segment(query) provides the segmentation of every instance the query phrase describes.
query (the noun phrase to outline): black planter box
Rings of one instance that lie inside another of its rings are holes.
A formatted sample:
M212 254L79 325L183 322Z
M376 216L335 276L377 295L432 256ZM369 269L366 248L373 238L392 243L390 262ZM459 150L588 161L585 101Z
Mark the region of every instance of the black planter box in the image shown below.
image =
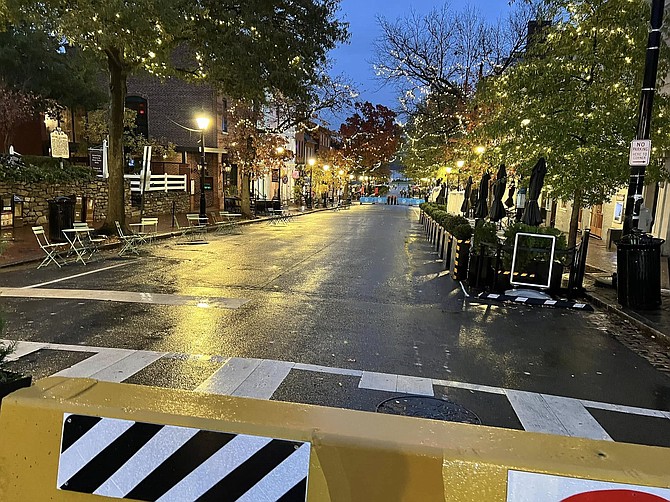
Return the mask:
M480 289L491 288L494 286L494 273L495 257L473 254L470 258L468 270L468 282L470 286Z
M15 391L25 387L29 387L32 382L32 376L24 376L16 373L8 372L7 373L9 376L7 381L0 382L0 400L9 394Z
M460 241L453 238L452 251L452 255L453 265L451 271L451 276L453 280L465 280L467 276L469 256L470 252L470 241Z
M516 280L533 284L547 284L548 265L547 262L532 262L523 267L523 271L534 276L535 277L515 277ZM564 267L561 263L555 261L553 265L551 281L550 282L549 292L555 293L559 291L561 287L562 277Z

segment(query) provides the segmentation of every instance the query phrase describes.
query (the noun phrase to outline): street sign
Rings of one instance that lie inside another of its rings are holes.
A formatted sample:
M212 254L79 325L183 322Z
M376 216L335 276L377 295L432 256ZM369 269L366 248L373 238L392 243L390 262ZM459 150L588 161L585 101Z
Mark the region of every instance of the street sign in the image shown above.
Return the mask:
M508 483L507 502L535 502L539 500L547 502L615 502L634 501L645 502L658 502L670 500L670 489L599 481L509 470L508 475Z
M52 157L57 158L69 158L69 139L67 134L59 129L55 129L50 135L51 145L51 149Z
M629 155L629 166L634 167L645 167L649 165L651 150L651 140L633 140L631 143Z

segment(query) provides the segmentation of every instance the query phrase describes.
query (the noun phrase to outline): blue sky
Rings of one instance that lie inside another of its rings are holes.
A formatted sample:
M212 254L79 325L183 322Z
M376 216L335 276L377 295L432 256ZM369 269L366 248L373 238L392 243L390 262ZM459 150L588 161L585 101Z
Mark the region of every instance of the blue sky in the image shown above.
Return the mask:
M383 85L374 78L374 71L370 62L373 58L372 43L381 34L377 22L377 16L381 15L390 21L406 15L412 9L421 14L425 14L435 7L440 7L446 2L442 0L363 0L341 0L340 18L350 23L350 44L339 47L331 53L334 63L333 74L346 74L361 94L359 100L382 104L395 109L397 104L393 87ZM479 0L472 3L489 19L494 20L501 16L505 16L509 11L508 0ZM468 4L457 0L450 2L456 11Z

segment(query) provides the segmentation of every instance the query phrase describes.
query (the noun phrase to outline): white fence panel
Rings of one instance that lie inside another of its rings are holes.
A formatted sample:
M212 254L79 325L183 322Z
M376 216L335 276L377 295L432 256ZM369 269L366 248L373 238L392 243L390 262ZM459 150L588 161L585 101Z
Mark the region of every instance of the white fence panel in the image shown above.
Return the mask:
M175 175L161 174L159 175L151 175L146 184L146 191L161 191L165 192L172 191L187 191L187 175ZM141 192L141 175L124 175L125 179L129 180L131 185L131 192Z

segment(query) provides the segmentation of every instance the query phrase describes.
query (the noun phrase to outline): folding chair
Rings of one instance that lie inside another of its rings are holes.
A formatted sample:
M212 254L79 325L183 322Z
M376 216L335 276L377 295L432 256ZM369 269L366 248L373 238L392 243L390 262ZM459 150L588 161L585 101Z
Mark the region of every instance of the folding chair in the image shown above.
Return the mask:
M121 250L118 255L123 256L126 252L130 252L134 253L139 256L139 249L138 245L140 242L139 236L135 235L125 235L123 231L119 222L115 221L117 229L118 235L123 244L123 248Z
M208 221L207 217L201 218L199 214L195 213L196 214L188 214L186 215L189 226L189 232L187 235L191 237L191 240L196 240L199 235L203 240L207 240L205 239L207 232L207 225Z
M82 235L80 242L87 252L88 251L90 257L95 253L99 252L99 246L105 242L107 237L102 235L94 236L90 233L86 233ZM84 222L73 222L73 229L89 229L88 223Z
M159 218L153 217L149 218L143 217L141 220L141 230L143 235L147 238L149 243L152 243L154 238L157 234L157 227Z
M59 243L50 243L45 233L43 226L33 226L32 230L36 238L41 249L45 252L46 256L40 264L39 263L38 269L44 266L48 266L49 263L53 262L61 269L61 263L57 260L60 258L59 253L65 251L67 244ZM63 265L65 262L63 259Z

